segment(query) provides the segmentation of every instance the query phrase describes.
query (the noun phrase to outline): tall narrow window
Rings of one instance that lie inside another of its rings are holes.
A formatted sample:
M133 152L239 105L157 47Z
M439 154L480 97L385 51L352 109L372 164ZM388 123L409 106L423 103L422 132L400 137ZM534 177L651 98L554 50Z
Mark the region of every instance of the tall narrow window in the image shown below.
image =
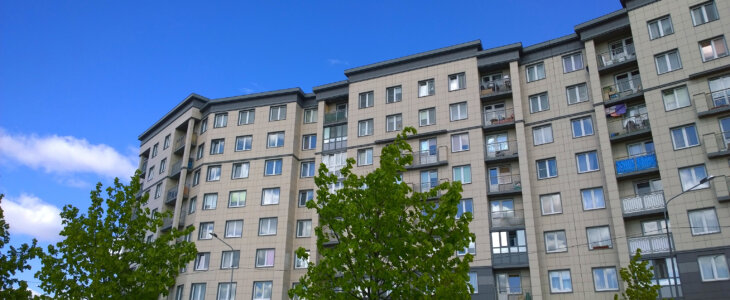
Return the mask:
M418 84L419 90L419 94L418 92L419 97L423 97L433 95L435 94L435 84L434 79L430 79L428 80L420 81Z
M400 86L393 86L395 87L390 87L386 89L386 103L393 103L402 101L402 87Z
M247 110L243 110L239 111L239 115L238 124L239 125L253 124L255 119L255 111L254 109L251 109Z

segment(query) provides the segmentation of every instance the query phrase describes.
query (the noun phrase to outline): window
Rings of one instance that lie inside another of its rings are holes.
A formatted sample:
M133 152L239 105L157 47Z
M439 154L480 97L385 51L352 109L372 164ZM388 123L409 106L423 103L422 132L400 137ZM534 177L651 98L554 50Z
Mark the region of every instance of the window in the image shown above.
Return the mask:
M155 167L153 166L152 165L149 169L148 173L146 174L148 174L147 177L148 175L147 182L152 181L154 173L154 171Z
M191 285L191 289L190 300L204 300L206 291L206 283L194 283Z
M584 210L588 210L599 209L605 208L605 204L603 192L602 188L591 188L589 189L585 189L581 190L582 201Z
M212 222L202 222L204 223L200 223L198 239L201 240L205 240L212 239L212 237L211 233L213 233L214 229L214 223Z
M433 95L435 94L435 84L434 79L428 79L430 80L426 80L418 82L419 90L419 94L418 92L419 97L423 97Z
M465 151L469 150L469 137L468 133L463 133L459 134L455 134L451 136L451 140L452 152L458 152Z
M197 149L197 152L196 159L198 159L198 160L202 158L204 154L205 145L204 144L200 144Z
M262 218L260 219L259 228L259 235L263 236L264 235L275 235L277 231L277 226L278 220L275 216L274 218Z
M548 178L557 177L557 164L555 158L548 158L550 159L537 160L537 173L538 179L543 179Z
M270 115L269 119L270 121L274 121L285 120L286 118L286 111L287 109L285 105L281 105L283 106L272 106L270 109Z
M572 292L572 286L571 275L569 270L563 270L561 271L549 271L550 287L552 293L563 293Z
M666 52L655 56L655 61L657 69L657 73L661 74L673 71L682 68L681 60L679 54L678 50L671 50L673 51Z
M236 283L232 282L229 282L225 283L219 283L218 287L218 291L217 300L233 300L235 299L236 289Z
M549 110L549 104L548 97L547 93L540 93L542 94L533 95L529 97L530 108L530 112L533 113Z
M250 164L249 162L245 162L243 163L233 163L232 168L232 179L236 179L247 178L249 175Z
M654 39L658 38L674 33L670 15L668 15L648 22L648 27L650 39Z
M266 160L265 163L265 176L280 175L282 174L282 166L283 164L282 159L275 159L273 160Z
M401 114L398 114L394 115L390 115L386 117L386 131L389 132L394 131L398 131L402 129L402 116Z
M309 263L309 258L299 257L295 252L294 267L296 269L305 269L308 267ZM310 253L307 249L306 253L309 257L309 253Z
M553 142L553 135L552 128L551 124L547 125L546 125L538 127L534 127L533 130L533 141L535 146Z
M564 229L559 231L544 232L546 252L549 253L566 252L568 251L567 246L567 241Z
M427 108L429 109L424 109L419 111L419 126L427 126L436 124L435 111L436 113L435 108Z
M471 179L471 170L470 165L467 165L463 166L457 166L453 168L453 181L458 181L462 183L463 184L468 184L472 182Z
M296 237L300 238L303 237L311 237L312 221L310 220L298 220L297 223L297 228Z
M462 103L457 103L449 105L450 113L450 120L453 121L467 119L468 115L467 103L465 102L460 102Z
M303 190L299 192L299 197L298 206L301 207L306 207L306 203L311 200L313 200L313 190L309 189L311 190Z
M280 188L276 187L278 188L267 188L263 189L262 194L262 204L260 205L272 205L279 204L280 194Z
M542 79L546 78L545 77L545 70L543 62L535 64L526 67L527 73L527 82L530 82Z
M562 57L564 70L564 73L567 73L582 69L583 69L583 66L582 53L578 52L580 53L576 53L565 56Z
M566 87L566 92L568 103L569 105L587 101L588 99L587 85L584 83L580 84Z
M359 149L357 153L357 164L358 166L371 165L373 164L373 150L372 148L368 148L366 149Z
M258 267L274 267L275 249L257 249L256 252L256 261L255 266Z
M527 253L527 248L525 234L525 230L516 230L512 231L492 232L492 249L494 254L521 253ZM502 212L507 214L510 212Z
M455 74L449 75L448 79L449 91L453 91L462 89L466 88L466 78L465 73L457 73L459 74Z
M367 120L363 120L358 122L358 136L368 136L373 135L373 119L369 119Z
M211 193L207 194L204 194L204 199L202 209L205 210L212 210L216 209L217 205L218 194L216 193Z
M221 166L209 166L208 169L207 177L207 181L216 181L220 180L221 170Z
M191 214L195 212L196 211L197 203L197 197L192 197L188 205L188 214Z
M173 299L178 300L182 300L183 298L183 293L184 285L179 285L176 287L175 298Z
M224 114L216 114L214 118L214 128L219 128L226 127L227 125L227 120L228 114L226 113L222 113Z
M207 130L207 115L206 118L201 121L200 126L200 134L202 134L206 132Z
M168 149L170 145L171 135L169 134L166 136L165 136L163 144L163 150L167 149L167 147Z
M228 207L242 207L246 205L247 190L241 190L239 191L231 191L229 194L229 200Z
M201 171L198 169L193 173L192 186L197 186L199 183L200 179L200 175Z
M691 8L691 14L694 26L696 26L713 21L719 19L716 7L714 1L710 1Z
M463 256L467 254L471 254L474 255L476 254L475 243L474 241L470 240L469 244L464 248L456 251L458 256Z
M683 191L686 191L698 184L699 184L701 180L707 177L706 169L704 165L699 165L697 166L687 167L679 169L679 173ZM709 188L709 182L707 182L694 188L694 190L700 189Z
M316 136L317 135L314 134L310 135L304 135L302 139L302 149L305 150L311 150L316 148L316 144L317 144L316 140Z
M225 237L228 238L232 238L241 237L242 235L243 220L232 220L230 221L226 221L225 228Z
M309 108L304 110L304 121L302 121L306 124L312 123L316 123L317 121L318 113L318 109L316 108Z
M726 280L730 279L730 274L725 256L721 254L719 255L702 256L698 257L698 262L700 270L702 281L709 281Z
M402 101L402 87L400 86L396 86L392 87L386 88L386 103L393 103Z
M695 125L689 125L681 127L670 129L671 133L673 144L674 149L677 150L691 147L699 145L699 141Z
M217 154L223 154L224 152L224 139L213 139L215 140L211 140L210 154L212 155Z
M166 165L167 159L165 158L166 159L162 159L160 163L159 174L163 174L164 173L166 169Z
M553 194L541 195L540 198L542 210L542 215L558 214L562 213L562 209L561 198L559 193L555 193Z
M469 283L472 287L473 289L473 294L477 294L478 292L478 279L477 272L469 272Z
M728 55L728 49L724 37L720 36L715 38L699 42L699 45L702 56L704 62L723 57Z
M690 99L687 87L685 86L678 87L662 91L665 110L668 111L684 107L690 106Z
M365 108L372 107L374 104L374 94L373 90L368 92L360 93L359 96L359 108Z
M305 178L314 177L315 171L315 162L313 161L309 161L305 162L301 162L301 166L300 175L301 178Z
M159 143L155 143L153 146L151 153L151 158L152 158L156 157L158 153L158 149Z
M208 270L209 266L210 253L208 252L204 252L202 253L198 253L195 260L195 265L194 270L199 271L201 271Z
M254 282L253 300L271 300L272 298L272 287L273 283L270 281L267 281L263 282Z
M720 228L715 210L711 208L706 209L694 210L689 212L689 218L691 229L692 235L700 235L707 234L716 233L720 232Z
M587 228L588 243L589 242L588 246L590 250L597 249L603 249L612 248L612 241L610 235L609 226L603 226L597 227Z
M267 147L270 148L283 147L284 145L284 132L276 132L272 133L269 133L267 138L268 142L267 143Z
M255 120L255 112L254 108L249 110L243 110L239 111L238 125L242 125L253 124Z
M587 152L576 154L576 158L578 170L578 173L582 173L595 171L599 170L598 160L596 151L590 151L592 152Z
M573 131L573 137L576 138L591 135L593 135L592 121L592 117L585 117L583 118L571 120L572 127Z
M156 199L160 197L162 193L162 183L160 183L156 185L155 190L155 194L154 198Z
M471 199L461 199L457 209L456 219L461 218L462 215L467 212L472 214L473 216L473 200Z
M593 271L594 286L596 291L601 291L618 290L618 282L616 268L614 267L608 267L604 268L594 268Z
M251 134L246 136L240 136L236 137L235 150L236 152L241 151L248 151L252 149L252 138Z

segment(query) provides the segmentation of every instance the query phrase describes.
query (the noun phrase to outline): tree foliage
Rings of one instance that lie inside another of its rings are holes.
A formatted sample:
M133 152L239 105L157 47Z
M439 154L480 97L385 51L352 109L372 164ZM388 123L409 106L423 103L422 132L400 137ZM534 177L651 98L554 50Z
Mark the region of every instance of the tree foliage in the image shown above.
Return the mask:
M407 133L415 134L415 129L408 127L390 144L384 147L381 154L379 167L370 173L360 176L352 173L353 159L349 159L340 174L344 178L343 187L333 193L328 188L338 182L338 175L331 174L322 163L316 177L317 197L306 204L308 208L315 209L319 216L319 224L316 228L317 248L320 258L316 264L311 264L297 287L289 291L289 297L297 296L309 299L413 299L432 297L442 299L462 299L469 298L471 291L468 274L469 264L473 259L472 255L456 256L456 251L465 249L476 236L469 231L468 225L473 218L470 212L457 219L457 206L461 199L461 184L445 182L425 193L415 192L407 183L401 182L401 175L413 161L412 151L406 140ZM308 257L303 248L298 248L297 256Z
M149 208L145 207L148 197L147 193L139 198L135 195L140 190L139 171L132 177L130 185L124 185L116 178L112 187L106 189L106 200L102 196L102 184L98 183L95 190L90 193L91 203L86 214L81 214L79 209L71 205L65 206L61 214L64 227L61 233L64 240L48 247L47 253L42 256L43 268L35 275L42 281L41 288L58 298L67 299L127 298L152 299L157 298L160 294L167 295L181 267L195 258L196 250L194 243L183 241L176 241L193 230L192 226L180 232L173 226L170 233L161 234L152 242L145 242L146 236L157 231L163 224L163 218L171 217L171 211L152 214Z
M9 245L9 250L6 252L2 250L10 241L9 230L10 226L5 222L3 209L0 206L0 299L30 299L39 297L33 297L29 289L26 281L20 280L14 277L16 273L31 269L28 261L33 259L42 254L42 249L37 246L37 240L33 239L31 245L23 244L18 248ZM0 193L0 203L4 195Z
M636 300L655 300L659 296L658 292L660 286L652 282L653 276L653 267L648 265L648 260L641 261L641 249L637 249L637 253L632 257L630 263L627 268L621 268L619 272L621 278L626 284L626 288L622 295L623 299Z

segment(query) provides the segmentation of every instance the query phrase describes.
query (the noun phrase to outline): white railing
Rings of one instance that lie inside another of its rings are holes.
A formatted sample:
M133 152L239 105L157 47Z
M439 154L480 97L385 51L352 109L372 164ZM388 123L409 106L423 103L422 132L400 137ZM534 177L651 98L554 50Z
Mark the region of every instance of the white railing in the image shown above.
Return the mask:
M666 234L658 234L654 235L646 236L634 238L629 238L628 242L631 255L635 254L637 249L641 249L642 255L664 253L669 252L670 242Z
M646 194L633 196L622 199L622 206L624 214L633 213L664 208L664 196L663 191L659 191Z

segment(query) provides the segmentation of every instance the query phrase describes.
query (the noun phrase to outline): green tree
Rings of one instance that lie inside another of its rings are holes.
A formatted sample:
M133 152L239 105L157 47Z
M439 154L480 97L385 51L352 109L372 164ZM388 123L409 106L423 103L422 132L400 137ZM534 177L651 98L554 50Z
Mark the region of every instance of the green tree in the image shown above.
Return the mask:
M331 175L323 163L316 178L317 198L306 203L308 208L315 209L319 216L319 224L316 228L317 248L320 258L316 264L310 264L299 285L288 292L290 297L298 296L309 299L415 299L432 297L442 299L468 299L473 288L468 283L469 264L473 259L472 255L456 256L456 251L465 249L476 236L469 231L468 225L472 219L471 213L464 213L461 218L456 218L462 190L460 183L443 183L425 193L415 192L407 183L401 182L401 175L413 161L412 149L406 141L407 134L416 134L415 129L408 127L390 144L384 147L381 154L379 168L363 176L352 174L353 159L348 159L345 167L341 171L343 187L333 193L328 188L338 182L338 175ZM300 257L309 257L304 248L299 248L296 253Z
M32 298L36 299L39 297L33 297L28 287L27 282L13 277L16 273L31 269L28 261L37 257L42 254L42 249L37 246L37 240L33 239L31 245L23 244L18 248L9 245L9 252L0 251L0 256L0 299L28 299ZM3 209L0 206L0 250L2 250L10 241L9 230L10 226L5 222ZM4 195L0 193L0 203Z
M636 254L631 259L630 263L627 268L621 268L619 272L622 280L626 283L626 288L622 295L623 299L636 300L655 300L659 296L658 291L661 287L659 285L652 283L653 276L653 266L649 266L647 260L641 261L641 249L637 249ZM618 295L615 295L614 299L618 299Z
M153 214L146 206L148 194L139 198L135 195L140 190L139 171L132 177L130 185L124 185L116 178L113 186L106 189L107 199L102 198L102 186L99 182L91 193L91 203L86 214L79 214L79 209L70 205L65 206L61 214L64 227L60 234L66 238L54 246L50 244L46 253L42 257L43 268L35 275L42 281L41 286L46 292L62 299L93 299L102 298L127 299L132 297L142 299L154 299L161 294L167 295L181 267L195 258L197 250L193 243L178 239L193 231L192 226L180 232L173 227L170 233L162 234L149 243L144 240L147 235L156 232L163 224L163 218L171 218L171 211Z

